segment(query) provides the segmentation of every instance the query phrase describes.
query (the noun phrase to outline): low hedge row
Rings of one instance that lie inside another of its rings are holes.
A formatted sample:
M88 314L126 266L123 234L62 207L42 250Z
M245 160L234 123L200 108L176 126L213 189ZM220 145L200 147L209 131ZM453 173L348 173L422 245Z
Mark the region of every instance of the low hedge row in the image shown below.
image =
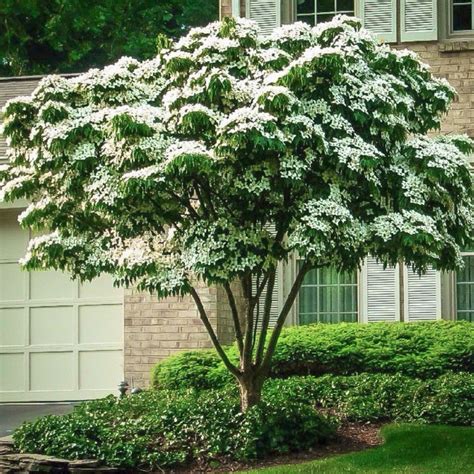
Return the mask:
M273 360L271 377L286 377L294 375L311 375L334 374L348 375L360 373L394 373L421 378L433 378L450 371L474 372L474 325L467 322L454 322L441 321L422 323L382 323L372 324L344 323L332 325L324 324L291 327L283 330ZM151 379L153 387L164 389L178 389L192 387L200 389L211 389L226 385L231 379L215 352L205 350L185 352L172 356L157 364L152 371ZM237 352L235 347L229 347L227 351L232 360L237 361Z
M230 459L235 460L249 460L275 453L283 453L310 448L326 441L334 435L336 424L329 419L320 415L312 404L301 399L292 399L282 392L269 391L262 402L244 415L239 412L239 399L236 389L225 391L147 391L119 400L112 396L99 400L80 404L68 415L42 417L36 421L23 424L13 435L16 449L22 452L45 454L68 459L98 459L107 465L123 468L152 470L175 467L192 463L198 466Z
M383 421L416 422L461 425L474 425L474 373L448 373L434 379L418 379L396 374L364 374L349 376L339 376L325 375L320 377L308 376L296 376L285 379L269 379L265 388L267 394L284 391L290 399L304 403L310 402L322 409L328 410L342 420L364 422Z

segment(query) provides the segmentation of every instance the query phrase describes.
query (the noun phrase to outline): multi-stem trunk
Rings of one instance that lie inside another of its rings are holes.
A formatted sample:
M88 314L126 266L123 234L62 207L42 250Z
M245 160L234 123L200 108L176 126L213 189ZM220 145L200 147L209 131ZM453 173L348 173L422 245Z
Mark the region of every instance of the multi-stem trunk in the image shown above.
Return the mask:
M249 408L259 403L261 399L263 383L265 378L257 375L250 370L249 373L245 373L238 379L240 395L240 400L241 410L243 413L247 412Z
M264 382L270 370L270 366L277 342L287 316L295 300L304 277L310 266L306 261L300 268L294 282L267 341L267 332L269 328L271 304L275 281L275 268L269 270L265 275L261 284L253 291L251 275L248 274L241 278L244 303L240 312L237 306L236 301L229 283L224 284L234 322L237 345L240 355L240 365L236 366L231 361L218 340L217 335L207 315L206 311L196 290L192 287L190 291L196 303L201 319L207 330L214 346L226 367L238 382L240 391L241 405L241 411L245 412L260 401ZM266 290L265 301L260 334L256 330L257 322L254 317L257 303L265 288Z

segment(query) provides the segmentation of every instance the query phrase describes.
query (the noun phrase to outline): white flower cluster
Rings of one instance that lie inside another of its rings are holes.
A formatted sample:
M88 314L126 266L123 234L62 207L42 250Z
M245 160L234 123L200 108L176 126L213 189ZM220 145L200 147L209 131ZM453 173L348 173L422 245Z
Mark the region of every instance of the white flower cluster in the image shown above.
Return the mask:
M436 226L436 221L431 217L413 210L404 210L400 213L391 213L384 216L377 217L374 221L371 227L375 236L379 237L385 241L389 241L395 236L401 234L415 235L421 232L430 235L433 239L438 240L442 238Z
M171 163L177 158L182 156L191 155L199 155L208 157L212 156L210 152L203 144L196 141L183 141L176 144L172 144L166 151L165 155L165 159L166 163Z
M450 248L445 254L456 255L473 223L472 191L463 154L473 146L467 138L427 138L428 131L440 121L455 93L445 80L433 78L428 69L412 52L393 50L377 41L355 18L340 16L314 27L299 22L276 29L269 37L263 38L256 23L245 19L228 19L195 29L145 62L126 57L111 66L72 78L50 76L42 80L32 96L7 102L4 123L10 163L0 169L0 199L28 198L33 202L21 216L26 223L59 230L34 242L25 261L35 265L52 265L47 248L54 245L69 251L63 264L80 274L112 273L118 284L133 284L164 295L185 293L190 278L201 278L210 283L228 281L245 272L265 268L294 250L316 263L332 263L355 269L372 245L378 244L388 259L399 258L398 251L423 259L429 252L432 264L441 248ZM273 224L280 232L269 233L266 224ZM440 261L438 267L454 267L452 262ZM399 250L400 234L406 243Z

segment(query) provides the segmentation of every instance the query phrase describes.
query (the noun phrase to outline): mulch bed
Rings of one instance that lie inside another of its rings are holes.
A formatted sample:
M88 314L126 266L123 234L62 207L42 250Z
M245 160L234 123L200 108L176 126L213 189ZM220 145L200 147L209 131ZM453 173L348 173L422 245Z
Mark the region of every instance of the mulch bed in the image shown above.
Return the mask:
M168 474L187 474L210 473L215 474L236 472L259 468L290 464L296 464L310 461L335 455L358 451L374 447L382 444L383 440L380 436L380 429L383 423L345 423L337 430L337 436L335 440L325 445L319 445L308 451L283 455L275 455L270 458L257 461L250 463L240 463L236 462L228 463L219 468L209 468L197 467L168 471L156 471Z

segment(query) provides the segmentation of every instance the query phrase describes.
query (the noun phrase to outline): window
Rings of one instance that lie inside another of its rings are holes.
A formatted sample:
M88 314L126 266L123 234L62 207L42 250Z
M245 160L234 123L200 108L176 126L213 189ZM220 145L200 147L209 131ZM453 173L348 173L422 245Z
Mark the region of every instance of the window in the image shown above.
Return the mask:
M328 323L347 322L357 322L357 316L358 312L357 303L357 276L356 272L344 273L339 273L333 268L323 268L319 269L314 269L307 273L299 293L299 324L308 324L318 322Z
M470 31L474 29L474 0L451 0L451 30L453 33L466 31Z
M457 320L466 320L474 323L474 247L471 251L465 252L463 256L464 263L465 265L463 269L457 272L456 284L457 314Z
M297 20L306 22L313 26L318 23L319 23L331 20L336 14L344 14L354 16L355 11L354 6L354 0L296 0L296 8Z

